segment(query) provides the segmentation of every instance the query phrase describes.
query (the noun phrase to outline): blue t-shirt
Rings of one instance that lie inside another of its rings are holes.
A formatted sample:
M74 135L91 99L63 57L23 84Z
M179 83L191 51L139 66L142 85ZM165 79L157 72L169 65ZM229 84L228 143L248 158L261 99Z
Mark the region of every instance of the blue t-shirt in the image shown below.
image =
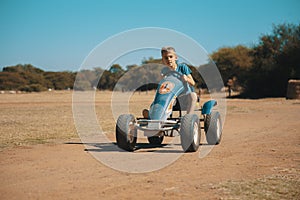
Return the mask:
M191 70L185 63L177 63L177 66L176 71L181 73L182 74L187 75L191 74L192 71Z
M177 63L177 66L176 71L182 74L187 75L191 74L192 72L190 68L184 63ZM189 92L194 92L194 87L188 84L187 83L188 87L188 91L186 91L186 94L191 93Z

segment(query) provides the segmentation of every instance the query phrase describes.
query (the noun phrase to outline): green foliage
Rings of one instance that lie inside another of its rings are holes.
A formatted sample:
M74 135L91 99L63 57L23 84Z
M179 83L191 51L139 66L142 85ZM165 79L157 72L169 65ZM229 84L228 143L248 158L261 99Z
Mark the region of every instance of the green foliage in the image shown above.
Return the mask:
M188 67L192 70L192 74L193 78L194 79L196 83L195 88L205 88L206 86L206 85L202 77L197 68L191 65L188 65Z
M46 90L49 88L60 90L62 89L73 88L73 86L76 74L71 72L46 72L29 64L23 65L19 64L15 66L4 67L2 72L0 72L0 90L17 90L29 92L38 92Z
M97 76L101 80L95 79L88 79L91 80L98 80L96 81L89 81L89 83L94 82L98 83L97 88L101 90L114 90L112 89L119 90L150 90L158 88L156 83L161 79L161 59L155 59L151 57L148 59L144 59L142 62L142 66L134 65L130 65L126 66L126 71L120 65L116 64L112 65L108 70L104 70L102 73ZM143 84L147 82L149 84Z
M289 79L300 79L300 25L282 24L283 25L274 26L272 34L262 36L258 45L253 50L253 66L250 71L244 94L247 97L257 98L264 97L272 97L285 96L286 94L287 84Z
M0 72L0 90L15 90L19 88L21 86L26 84L27 82L27 80L18 73L16 72L10 72L6 71L4 72Z
M162 78L161 73L162 64L153 63L149 63L147 64L143 64L142 66L133 68L125 74L122 77L118 82L118 88L115 89L130 90L138 90L143 91L148 90L152 90L157 88L157 84L161 79Z
M27 73L42 74L44 71L31 65L32 64L27 64L23 65L19 64L15 66L4 67L3 70L3 72L10 72L23 73Z
M225 84L226 84L229 79L237 81L243 88L242 96L251 98L272 97L286 96L287 83L289 79L300 79L300 25L284 24L273 27L273 32L268 35L263 35L260 39L259 43L251 49L240 45L233 47L228 47L222 48L210 55L217 65L219 69Z
M45 80L44 85L48 88L53 88L57 90L62 90L70 88L71 90L73 87L73 86L75 78L75 73L69 72L45 72L44 75Z
M160 59L155 59L152 57L150 57L147 59L144 58L142 62L142 64L150 64L151 63L162 64L162 60Z
M251 49L241 45L239 45L235 47L225 47L220 49L216 52L214 52L211 56L212 58L215 62L222 76L225 85L226 84L228 80L233 78L234 77L238 79L241 85L245 85L244 84L247 79L247 75L253 64L253 58L251 54L252 50Z
M98 83L97 88L101 90L112 90L113 88L113 87L117 81L118 80L114 80L116 76L113 76L111 72L109 70L105 70L102 75Z
M47 88L40 84L31 84L29 85L23 85L18 88L19 90L27 92L39 92L47 90Z

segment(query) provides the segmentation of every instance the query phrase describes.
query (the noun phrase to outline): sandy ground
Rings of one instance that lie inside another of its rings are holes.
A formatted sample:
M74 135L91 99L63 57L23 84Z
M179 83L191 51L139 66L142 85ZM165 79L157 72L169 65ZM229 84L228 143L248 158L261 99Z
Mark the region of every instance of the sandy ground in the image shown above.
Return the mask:
M0 178L0 199L300 199L300 134L300 101L280 98L253 100L227 99L227 114L221 144L213 148L209 155L200 159L199 154L200 148L198 152L185 154L172 164L160 170L154 172L133 174L114 170L104 165L93 157L79 141L72 119L72 97L71 92L58 92L54 93L0 95L1 118L0 123L1 127ZM97 112L103 128L112 139L114 131L114 123L108 116L101 118L101 113L108 112L103 107L109 108L109 102L102 98L103 94L97 99ZM136 96L133 101L142 106L135 108L139 110L153 100L152 94Z

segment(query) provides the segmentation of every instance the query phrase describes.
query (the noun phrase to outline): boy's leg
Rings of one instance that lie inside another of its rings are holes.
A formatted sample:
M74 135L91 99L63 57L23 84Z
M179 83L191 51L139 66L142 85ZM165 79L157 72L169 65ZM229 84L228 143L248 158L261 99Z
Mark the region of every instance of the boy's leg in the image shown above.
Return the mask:
M194 92L189 93L187 96L189 97L187 98L188 100L187 114L192 114L194 112L197 100L197 94Z

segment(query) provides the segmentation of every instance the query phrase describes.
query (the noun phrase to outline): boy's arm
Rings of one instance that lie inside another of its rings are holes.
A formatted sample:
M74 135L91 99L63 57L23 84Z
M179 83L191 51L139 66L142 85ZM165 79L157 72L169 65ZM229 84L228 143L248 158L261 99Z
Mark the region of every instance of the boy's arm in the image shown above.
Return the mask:
M182 78L184 81L188 82L189 85L194 86L195 84L195 82L191 74L187 74L189 75L183 75Z

